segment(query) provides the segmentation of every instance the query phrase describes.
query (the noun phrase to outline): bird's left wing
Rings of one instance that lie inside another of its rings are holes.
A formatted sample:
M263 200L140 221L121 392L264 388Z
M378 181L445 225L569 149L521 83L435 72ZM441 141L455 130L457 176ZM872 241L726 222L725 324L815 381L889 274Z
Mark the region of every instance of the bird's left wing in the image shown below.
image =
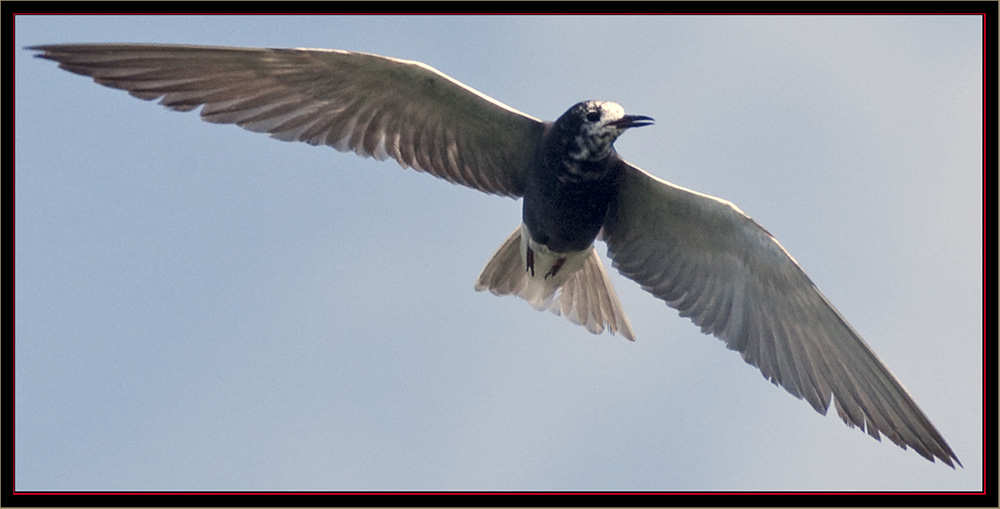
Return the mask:
M96 83L128 91L133 96L146 100L160 99L161 105L184 112L202 106L201 117L208 122L233 124L283 140L322 145L380 159L393 158L403 167L410 167L488 193L517 197L523 193L525 174L545 124L464 85L425 64L369 54L337 50L240 48L137 44L72 44L35 46L28 49L40 52L37 56L56 61L64 70L92 77Z
M818 412L825 414L832 398L839 415L848 425L860 427L878 440L881 433L903 448L908 446L931 461L936 457L951 466L959 459L898 380L811 281L795 261L771 235L731 203L670 184L625 162L619 192L610 207L602 233L615 268L710 333L725 341L728 348L739 351L745 361L759 368L765 377L797 397L806 399Z

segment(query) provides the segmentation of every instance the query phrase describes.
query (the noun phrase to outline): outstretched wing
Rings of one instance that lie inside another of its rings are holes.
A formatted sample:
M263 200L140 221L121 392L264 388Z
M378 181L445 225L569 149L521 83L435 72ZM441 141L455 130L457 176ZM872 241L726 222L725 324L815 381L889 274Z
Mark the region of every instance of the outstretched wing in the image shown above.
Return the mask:
M949 446L898 380L823 295L793 259L771 235L731 203L670 184L626 163L619 194L610 206L603 233L615 268L710 333L725 341L728 348L739 351L745 361L759 368L764 376L825 415L831 399L845 424L859 427L878 440L882 434L905 449L909 446L932 462L935 457L954 468L953 461L961 465Z
M41 52L36 56L56 61L64 70L92 77L99 84L128 91L131 95L146 100L160 99L160 104L177 111L190 111L202 105L201 117L208 122L232 124L279 139L325 145L378 159L393 158L403 167L410 167L488 193L516 197L522 194L525 174L545 124L476 91L422 63L368 54L334 50L296 49L263 49L161 45L105 44L39 45L28 49Z

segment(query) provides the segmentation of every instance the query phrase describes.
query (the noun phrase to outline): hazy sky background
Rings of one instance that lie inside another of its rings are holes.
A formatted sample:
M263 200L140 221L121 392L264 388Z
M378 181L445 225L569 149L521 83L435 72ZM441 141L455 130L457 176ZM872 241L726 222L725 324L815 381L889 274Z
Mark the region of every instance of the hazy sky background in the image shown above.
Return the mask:
M731 350L612 270L611 276L639 338L636 343L586 330L520 301L473 291L473 282L490 255L520 222L520 202L489 196L385 163L199 121L197 114L171 112L15 51L16 489L34 490L980 490L982 481L982 74L982 19L970 16L395 17L317 16L68 17L21 16L16 19L15 46L71 42L154 42L244 46L340 48L422 61L517 109L548 120L583 99L613 100L658 122L622 136L616 147L630 162L677 184L731 200L776 236L905 385L966 465L957 471L846 427L832 410L825 418L769 382Z

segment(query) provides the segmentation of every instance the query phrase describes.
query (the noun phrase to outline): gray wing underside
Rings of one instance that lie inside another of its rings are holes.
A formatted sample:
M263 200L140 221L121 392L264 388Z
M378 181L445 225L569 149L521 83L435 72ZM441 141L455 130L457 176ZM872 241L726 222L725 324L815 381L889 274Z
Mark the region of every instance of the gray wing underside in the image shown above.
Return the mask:
M160 99L160 104L176 111L190 111L202 105L201 117L208 122L232 124L282 140L304 142L382 159L392 158L402 165L488 193L514 197L522 195L525 174L545 124L492 99L422 63L338 50L233 48L165 45L103 44L33 46L39 57L56 61L65 70L91 77L99 84L128 91L131 95L146 100Z
M882 434L905 449L909 447L932 461L936 458L951 466L959 459L896 378L811 281L794 260L770 234L729 202L682 188L656 178L625 162L627 167L622 178L620 191L610 208L603 233L614 267L709 333L725 341L727 347L740 352L745 361L759 368L764 376L825 415L832 398L839 415L849 426L857 426L878 440Z

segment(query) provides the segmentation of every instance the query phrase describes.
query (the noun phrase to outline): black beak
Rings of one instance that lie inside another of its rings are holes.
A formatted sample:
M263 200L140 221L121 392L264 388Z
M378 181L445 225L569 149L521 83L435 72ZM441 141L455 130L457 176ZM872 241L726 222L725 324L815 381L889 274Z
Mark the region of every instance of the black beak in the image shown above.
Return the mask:
M653 125L653 119L651 117L639 115L627 115L620 119L609 123L607 125L623 129Z

